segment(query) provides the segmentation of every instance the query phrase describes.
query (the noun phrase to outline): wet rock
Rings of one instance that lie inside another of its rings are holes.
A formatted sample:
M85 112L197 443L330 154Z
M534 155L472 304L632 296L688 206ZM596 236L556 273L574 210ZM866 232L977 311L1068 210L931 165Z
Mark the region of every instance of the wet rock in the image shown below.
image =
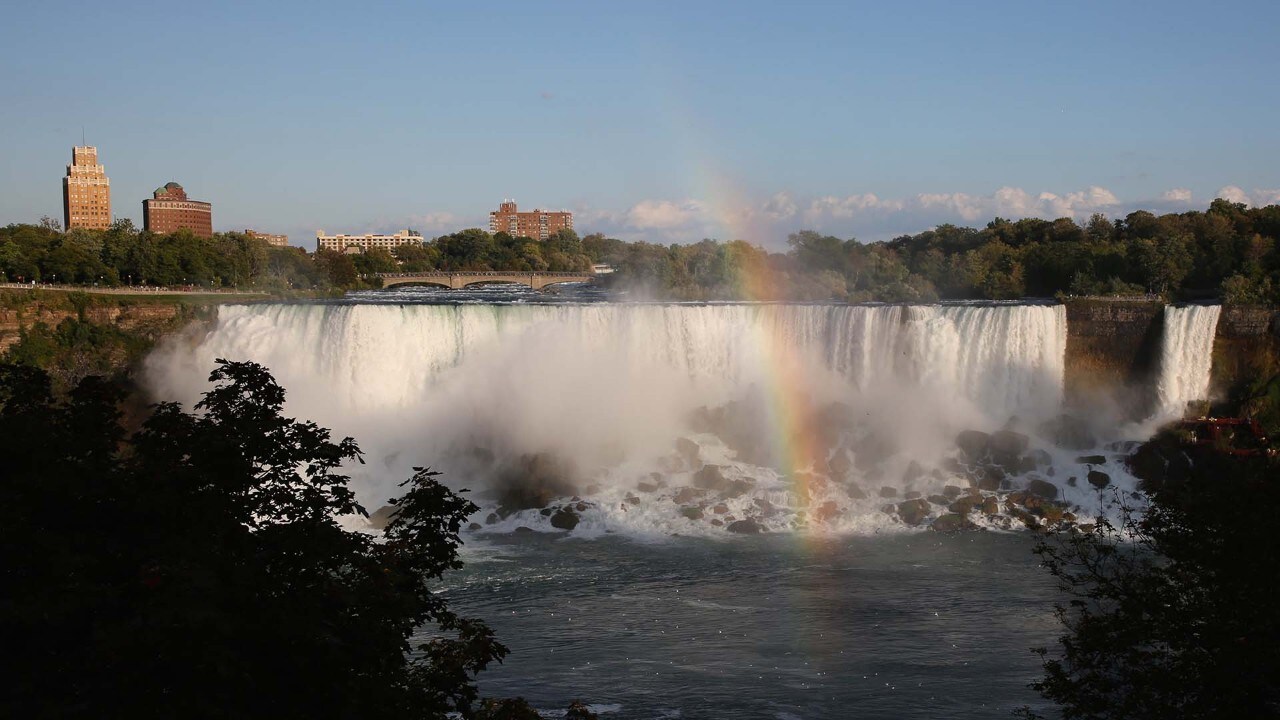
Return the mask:
M745 519L729 523L726 529L729 532L741 534L759 534L763 529L761 525L754 520L750 519Z
M952 457L947 457L940 462L942 470L955 476L964 476L967 470L966 466L959 459Z
M640 498L630 493L625 496L624 501L628 504L636 505L640 503Z
M1029 446L1029 439L1027 435L1010 430L1000 430L990 435L989 448L992 455L998 459L1003 458L1015 461L1025 453Z
M675 442L675 447L677 455L682 459L687 467L697 467L700 463L700 446L692 440L684 437L679 437Z
M1083 450L1095 447L1098 443L1085 421L1070 415L1064 414L1059 417L1041 424L1038 429L1039 434L1049 439L1061 448L1072 450Z
M975 528L974 524L965 517L959 514L945 514L938 517L931 523L930 528L936 532L945 533L950 533L973 529Z
M569 706L565 715L565 720L598 720L597 714L591 712L587 706L578 700L574 700Z
M704 514L701 508L694 506L681 507L680 513L684 517L691 520L699 520L703 518Z
M706 490L719 491L726 490L729 486L729 480L724 477L720 466L714 465L704 465L701 469L696 472L693 477L693 483L694 487Z
M947 505L953 500L945 495L935 494L927 497L929 503L945 506Z
M1016 463L1016 470L1018 474L1023 474L1037 470L1039 466L1034 458L1029 455L1026 455L1019 458Z
M673 497L673 501L679 504L689 504L705 496L708 492L704 489L689 487L684 487L679 489Z
M953 485L945 485L942 494L952 499L960 496L963 491L960 487Z
M1048 452L1041 448L1036 448L1031 450L1027 453L1027 457L1031 459L1038 468L1051 467L1053 461L1052 457Z
M1059 492L1057 487L1051 483L1038 477L1032 477L1027 488L1028 492L1039 497L1052 500L1057 498Z
M727 505L723 503L719 503L712 508L712 512L716 514L727 514L729 510Z
M948 506L948 510L952 513L962 515L966 515L977 505L983 501L982 496L966 495L957 499Z
M847 478L854 466L847 450L839 448L829 461L828 466L833 477L841 479Z
M637 484L637 491L644 493L655 493L659 488L656 483L642 481Z
M919 462L912 460L904 472L902 479L902 486L909 486L926 474Z
M398 507L393 505L384 505L368 516L368 526L374 529L383 530L390 522L398 511Z
M1087 480L1093 487L1101 489L1109 486L1111 482L1111 478L1107 473L1100 471L1090 470L1087 476Z
M930 505L925 499L914 499L912 500L907 500L897 504L897 508L898 514L902 519L905 524L916 526L920 525L930 512Z
M1077 457L1075 461L1080 464L1095 465L1105 464L1107 461L1106 457L1102 455L1086 455Z
M990 466L980 469L974 473L972 479L976 486L979 490L992 491L999 490L1006 477L1004 470L996 466Z
M1076 487L1077 483L1077 478L1074 476L1072 476L1067 478L1066 484L1071 487Z
M735 479L729 482L728 488L722 493L721 497L727 499L735 499L741 497L749 492L755 483L748 479Z
M1075 529L1082 533L1090 533L1094 532L1096 528L1096 524L1090 523L1086 523L1077 525Z
M754 500L754 504L761 510L761 517L770 517L774 515L778 512L778 508L772 504L769 500L762 498L758 498Z
M468 530L473 531L482 529L482 526L478 523L473 522L468 525Z
M717 527L720 527L724 525L723 521L714 518L710 520L710 524Z
M880 507L880 511L888 515L895 515L897 510L896 506L892 504L885 504Z
M898 492L896 488L885 486L880 488L879 493L879 497L884 498L893 498L898 496Z
M579 512L585 512L590 506L587 502L577 502L574 507Z
M485 520L485 524L488 525L496 524L500 519L497 513L492 512L487 515Z
M585 489L585 494L589 496L593 496L599 494L601 490L601 486L597 483L593 483L588 485Z
M571 509L566 507L560 509L551 516L550 523L554 528L571 531L580 523L580 517Z
M988 455L991 439L991 434L975 430L964 430L957 435L956 444L965 459L971 463L977 463Z
M892 440L877 434L873 433L859 439L853 443L854 464L860 471L869 471L877 466L889 457L893 455L896 449Z
M515 533L533 533L534 531L530 528L526 526L518 526L512 531Z
M904 498L909 500L923 497L923 493L917 491L911 490L913 491L908 491L904 494Z
M850 482L844 485L846 494L852 499L866 499L869 495L856 483Z
M495 480L500 508L508 513L521 510L547 507L556 497L566 497L578 494L575 480L578 474L575 463L550 453L537 453L522 456L504 469Z
M827 522L842 514L836 502L832 501L827 501L814 510L814 518L821 522Z
M991 516L998 515L1000 510L999 503L996 497L992 496L984 499L982 503L981 510L984 515Z

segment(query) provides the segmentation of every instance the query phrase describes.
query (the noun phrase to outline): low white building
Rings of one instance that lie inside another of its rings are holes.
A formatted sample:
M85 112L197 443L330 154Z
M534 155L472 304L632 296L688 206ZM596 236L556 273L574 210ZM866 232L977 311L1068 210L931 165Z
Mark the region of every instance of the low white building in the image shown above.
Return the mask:
M375 248L380 248L389 251L397 247L414 244L422 245L424 241L423 237L408 230L404 230L391 235L374 234L356 235L326 235L322 229L317 234L317 250L331 250L351 254L360 254Z

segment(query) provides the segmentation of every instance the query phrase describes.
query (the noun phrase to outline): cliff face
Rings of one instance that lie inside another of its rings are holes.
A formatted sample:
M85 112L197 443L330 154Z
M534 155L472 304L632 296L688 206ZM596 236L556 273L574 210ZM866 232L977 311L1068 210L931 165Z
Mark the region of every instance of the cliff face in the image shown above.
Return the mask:
M1147 301L1117 301L1082 299L1066 301L1067 325L1067 342L1065 364L1065 395L1069 406L1079 406L1103 400L1114 402L1128 415L1139 418L1147 411L1152 401L1150 389L1158 365L1163 329L1163 303Z
M65 307L61 303L52 305L37 300L14 307L0 308L0 355L19 340L22 331L29 330L39 322L54 328L64 320L79 318L89 323L115 326L127 332L144 334L154 339L171 329L174 321L187 314L181 304L163 304L91 306L79 310Z
M1260 392L1260 387L1255 387L1280 373L1280 312L1273 308L1248 306L1229 306L1223 308L1215 338L1212 377L1210 392L1215 400L1230 400L1241 401ZM1250 411L1260 412L1263 408L1251 406Z

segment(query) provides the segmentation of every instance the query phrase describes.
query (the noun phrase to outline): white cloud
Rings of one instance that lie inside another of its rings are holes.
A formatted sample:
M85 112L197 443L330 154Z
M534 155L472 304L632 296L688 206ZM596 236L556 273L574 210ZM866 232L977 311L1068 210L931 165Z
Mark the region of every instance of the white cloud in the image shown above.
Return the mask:
M1218 190L1216 197L1236 203L1241 203L1254 207L1263 207L1275 204L1280 204L1280 189L1256 189L1250 194L1238 186L1228 185Z
M1186 188L1173 188L1163 193L1160 197L1161 200L1172 203L1189 203L1193 202L1191 190Z
M689 226L696 221L701 221L705 206L698 200L687 200L679 202L664 200L644 200L633 206L625 215L627 225L640 230L657 230L668 231Z

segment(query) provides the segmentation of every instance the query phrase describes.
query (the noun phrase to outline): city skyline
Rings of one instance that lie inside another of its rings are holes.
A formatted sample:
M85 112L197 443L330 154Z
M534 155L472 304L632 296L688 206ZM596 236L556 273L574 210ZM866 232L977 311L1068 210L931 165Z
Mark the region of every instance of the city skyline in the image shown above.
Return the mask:
M8 162L0 177L0 223L29 222L59 213L58 179L69 147L84 138L108 159L116 215L142 225L140 202L158 182L178 177L220 208L215 231L260 227L305 241L321 227L352 234L414 228L429 236L487 224L487 216L499 198L574 211L578 231L663 242L742 238L777 250L789 232L805 228L872 241L946 222L981 225L992 217L1122 215L1138 207L1160 211L1204 208L1216 196L1260 206L1280 200L1280 174L1267 159L1280 155L1280 99L1265 90L1280 54L1267 36L1280 14L1274 3L1236 1L1209 13L1196 3L1166 3L1155 9L1086 2L1066 13L997 2L970 9L929 2L908 8L799 6L784 10L752 1L732 6L640 7L618 11L571 3L548 7L356 9L323 3L307 14L289 3L256 9L186 8L172 16L78 3L22 7L0 33L7 109L0 112ZM49 53L68 14L95 26L105 41L94 64ZM157 57L180 63L190 83L160 87L135 81L151 72ZM397 39L366 53L353 52L353 37ZM532 29L544 43L507 43Z

